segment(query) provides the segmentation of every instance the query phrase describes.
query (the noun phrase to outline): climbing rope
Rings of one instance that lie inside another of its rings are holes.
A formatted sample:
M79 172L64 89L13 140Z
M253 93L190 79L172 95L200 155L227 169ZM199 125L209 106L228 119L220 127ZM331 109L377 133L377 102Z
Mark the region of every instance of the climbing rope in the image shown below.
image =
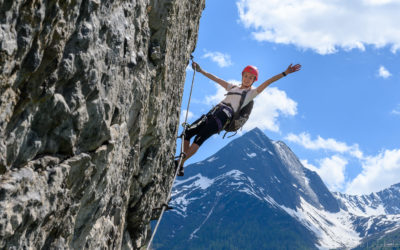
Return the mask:
M185 132L188 126L187 121L189 110L192 93L194 82L196 70L193 70L193 75L192 80L189 97L184 123L182 124L183 128L183 130L181 138L181 153L179 156L179 162L176 169L173 181L166 200L165 201L162 205L162 209L156 225L154 229L146 250L150 250L150 247L158 228L162 218L163 214L164 213L166 208L168 208L168 203L171 197L171 196L173 185L177 176L181 164L185 154L183 153L184 147L184 142ZM193 56L191 55L190 57L193 62Z

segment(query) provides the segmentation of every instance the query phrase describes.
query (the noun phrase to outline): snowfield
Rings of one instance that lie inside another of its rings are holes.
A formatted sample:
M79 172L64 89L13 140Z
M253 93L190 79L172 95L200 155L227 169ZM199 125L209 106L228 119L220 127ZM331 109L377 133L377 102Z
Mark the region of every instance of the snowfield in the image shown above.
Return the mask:
M355 247L361 243L361 239L358 234L354 229L351 219L352 216L347 212L343 210L337 213L331 213L324 210L321 210L314 207L301 198L301 206L297 208L297 211L281 206L279 206L290 215L295 218L314 233L319 238L319 243L318 248L322 249L343 248L343 247L350 248Z

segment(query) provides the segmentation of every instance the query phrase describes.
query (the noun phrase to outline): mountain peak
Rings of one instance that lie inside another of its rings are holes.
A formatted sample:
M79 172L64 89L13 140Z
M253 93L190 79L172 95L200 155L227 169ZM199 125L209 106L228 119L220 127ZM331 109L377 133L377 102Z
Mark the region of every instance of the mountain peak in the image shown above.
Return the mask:
M201 244L217 246L213 240L217 240L219 248L235 248L229 244L234 241L235 247L240 244L237 239L244 239L242 248L262 249L268 241L268 248L299 248L310 249L321 248L325 249L353 247L360 243L361 238L379 232L383 232L397 228L400 215L396 215L400 206L399 200L392 197L400 197L400 184L394 185L389 189L376 194L371 198L364 196L359 199L340 196L338 200L331 194L317 174L303 166L296 156L284 142L270 140L260 129L255 128L232 141L212 156L201 162L191 165L185 172L185 178L176 180L171 203L174 212L166 216L168 226L160 229L162 244L176 244L184 248L205 247ZM370 217L366 216L372 210L378 212L383 210L382 204L387 212ZM365 207L364 212L356 206ZM293 236L305 241L294 240ZM340 201L343 209L339 210ZM347 199L352 202L344 203ZM295 247L294 242L300 245ZM357 214L352 212L362 211ZM175 247L164 248L171 249Z
M233 140L223 148L213 155L201 162L188 166L185 175L192 176L199 174L209 179L219 178L228 172L236 170L242 173L263 188L268 191L271 197L280 204L293 209L299 206L301 201L301 197L309 203L318 208L322 208L334 212L339 210L338 203L317 174L304 167L296 156L284 142L280 141L272 141L258 128L254 128L243 135Z
M240 137L236 139L253 139L257 138L257 140L262 141L272 141L262 130L257 127L256 127L251 130L248 131Z
M258 127L256 127L246 132L244 135L249 134L254 134L266 136Z

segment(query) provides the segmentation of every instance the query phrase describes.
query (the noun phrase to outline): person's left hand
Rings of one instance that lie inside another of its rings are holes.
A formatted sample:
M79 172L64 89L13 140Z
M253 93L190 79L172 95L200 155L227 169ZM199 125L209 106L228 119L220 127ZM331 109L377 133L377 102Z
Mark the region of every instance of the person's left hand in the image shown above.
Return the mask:
M291 63L286 70L285 72L286 74L290 74L298 71L301 69L301 65L299 64L297 64L293 66L292 65Z
M192 64L192 68L198 72L201 72L202 69L201 69L200 65L193 61Z

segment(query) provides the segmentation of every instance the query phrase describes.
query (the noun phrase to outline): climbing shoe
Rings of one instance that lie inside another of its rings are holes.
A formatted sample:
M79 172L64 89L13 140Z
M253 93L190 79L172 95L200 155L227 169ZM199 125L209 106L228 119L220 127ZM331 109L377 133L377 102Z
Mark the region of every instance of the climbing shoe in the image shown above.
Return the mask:
M184 169L183 164L180 166L178 166L180 161L180 158L182 158L182 160L186 158L186 155L183 151L180 156L175 157L175 171L176 171L178 167L179 169L177 175L178 176L184 176Z
M178 171L177 177L178 176L184 176L184 170L183 166L181 166Z
M178 167L179 169L177 175L178 176L184 176L184 170L183 166L178 166L179 164L179 160L175 160L175 172Z

